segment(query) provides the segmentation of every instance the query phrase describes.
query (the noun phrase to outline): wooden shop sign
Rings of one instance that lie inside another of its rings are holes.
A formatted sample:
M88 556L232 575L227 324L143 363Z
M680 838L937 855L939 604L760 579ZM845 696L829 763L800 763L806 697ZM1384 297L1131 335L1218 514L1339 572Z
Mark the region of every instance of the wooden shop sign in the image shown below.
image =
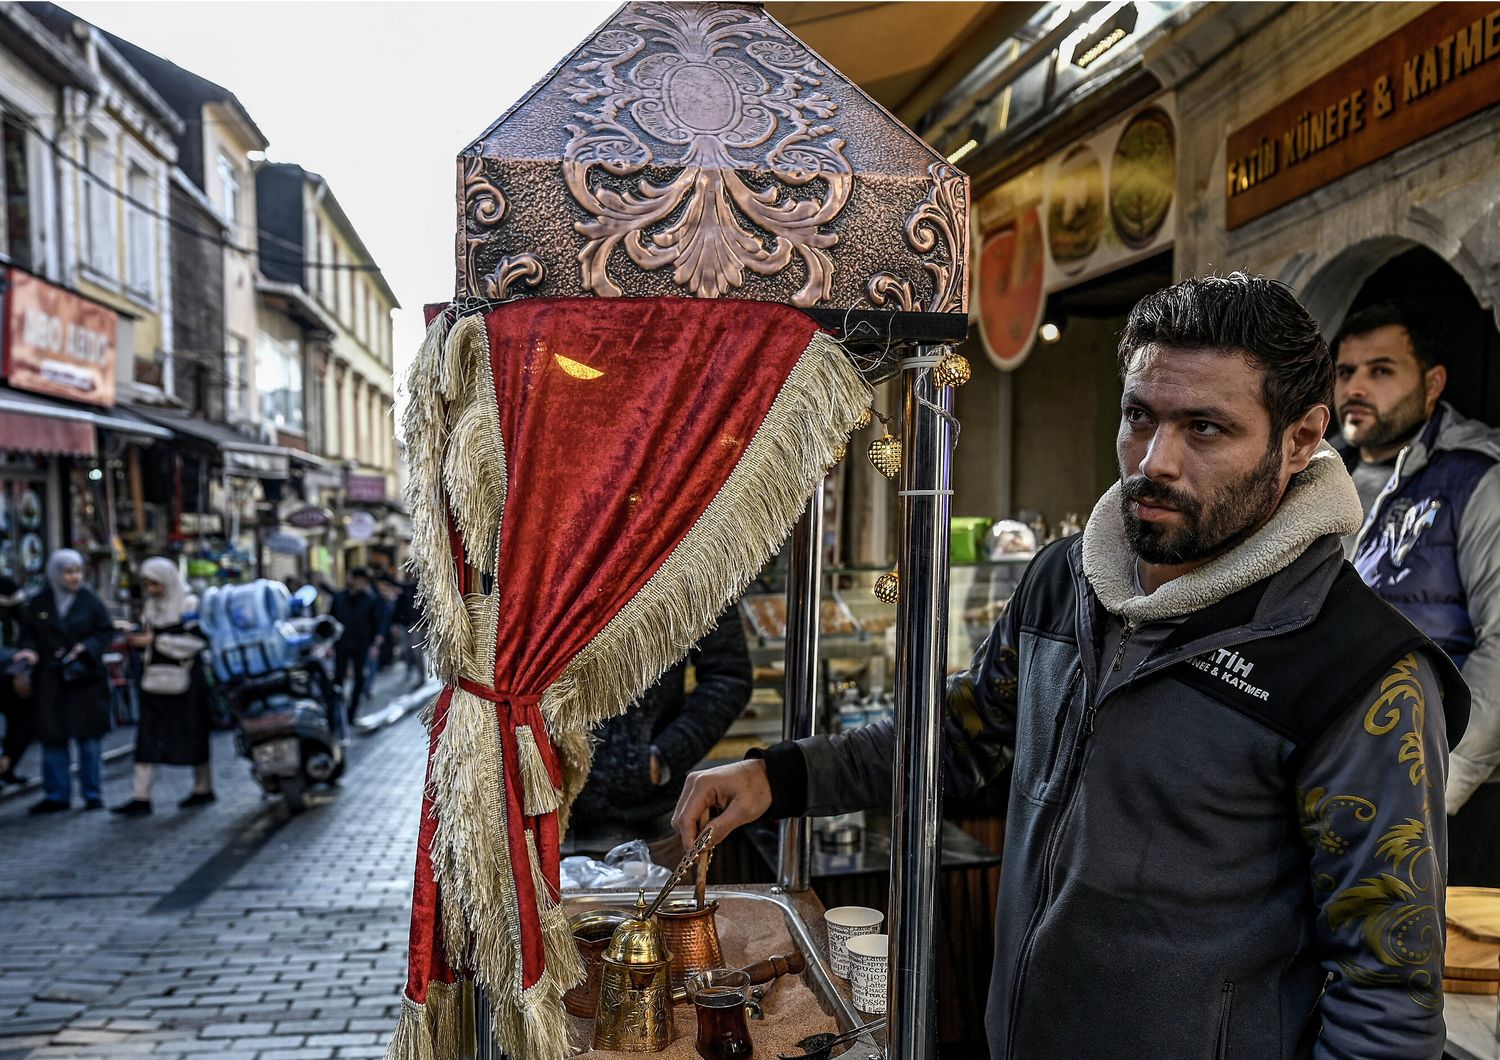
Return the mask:
M1500 101L1500 7L1487 3L1441 3L1230 135L1227 142L1226 227L1231 230Z

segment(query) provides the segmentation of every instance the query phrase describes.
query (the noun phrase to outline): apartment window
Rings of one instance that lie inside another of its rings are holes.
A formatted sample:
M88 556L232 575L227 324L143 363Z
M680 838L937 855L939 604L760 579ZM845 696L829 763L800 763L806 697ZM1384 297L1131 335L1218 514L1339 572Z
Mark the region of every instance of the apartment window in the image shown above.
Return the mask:
M237 420L246 412L245 392L246 372L248 357L248 341L243 337L236 335L230 335L226 353L225 376L225 399L226 419Z
M126 205L127 267L127 285L132 292L150 299L154 292L154 219L148 211L154 198L151 175L143 168L133 163L129 166L128 189L129 200Z
M15 264L26 269L35 268L35 262L31 234L31 187L27 155L27 139L25 127L16 116L4 112L0 117L0 150L3 154L3 163L0 167L0 195L3 199L3 223L0 227L0 250Z
M233 236L237 237L239 229L241 202L241 188L238 174L232 161L226 156L221 154L218 158L218 172L220 184L222 217L231 230Z
M104 138L89 134L83 141L83 190L87 222L85 234L87 265L96 272L113 280L118 274L118 242L114 218L114 183L110 178L112 155Z
M341 322L344 318L344 286L342 282L342 273L339 267L339 249L337 243L331 240L331 254L329 260L330 276L333 287L335 315Z
M303 407L303 376L299 345L295 340L281 340L262 331L259 336L255 370L261 417L281 430L302 433L305 429Z
M305 270L308 276L308 286L318 300L326 305L328 300L324 277L324 270L321 266L324 250L324 237L321 216L313 214L313 228L314 238L306 254Z

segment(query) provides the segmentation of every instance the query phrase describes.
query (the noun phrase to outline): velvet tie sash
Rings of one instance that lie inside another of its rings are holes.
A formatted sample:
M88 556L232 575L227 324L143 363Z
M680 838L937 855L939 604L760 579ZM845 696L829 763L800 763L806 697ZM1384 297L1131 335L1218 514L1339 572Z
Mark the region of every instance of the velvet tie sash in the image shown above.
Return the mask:
M699 639L774 553L871 398L869 389L838 345L797 310L769 303L666 298L645 300L527 299L454 321L449 311L434 318L411 374L405 428L411 466L412 566L418 576L433 666L448 685L430 708L428 765L419 836L405 1005L387 1057L400 1060L455 1056L460 1042L456 984L466 977L486 987L496 1041L514 1060L562 1060L569 1050L561 996L583 974L559 900L559 846L568 808L589 772L589 730L626 707Z

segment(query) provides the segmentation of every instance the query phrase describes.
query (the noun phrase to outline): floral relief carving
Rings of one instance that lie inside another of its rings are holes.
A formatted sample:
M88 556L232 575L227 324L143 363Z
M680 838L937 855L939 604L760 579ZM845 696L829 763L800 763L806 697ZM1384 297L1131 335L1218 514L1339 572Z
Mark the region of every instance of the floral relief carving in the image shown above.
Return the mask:
M804 308L830 297L835 265L827 252L839 239L825 228L846 206L853 186L853 173L832 123L839 106L818 89L826 72L806 49L779 37L779 29L757 10L700 4L631 6L615 28L599 34L588 45L570 88L579 124L570 124L562 169L570 194L591 217L573 226L586 241L578 257L584 289L596 295L619 296L624 292L608 271L617 248L642 270L671 268L674 282L700 297L719 297L744 284L747 274L776 276L797 257L808 276L791 301Z
M968 182L963 172L945 162L936 162L927 169L933 183L927 199L909 216L905 228L906 244L916 253L923 256L922 267L932 280L932 292L924 303L911 280L888 273L878 273L870 279L867 291L871 303L878 307L893 305L902 312L950 313L963 311L968 253Z
M486 240L484 230L496 227L502 222L508 209L508 203L501 189L488 178L483 157L465 157L463 161L462 185L464 205L463 225L465 278L465 289L469 294L497 301L508 297L510 288L518 282L531 287L538 287L545 278L545 266L535 254L527 253L502 258L493 271L481 277L477 275L477 252Z

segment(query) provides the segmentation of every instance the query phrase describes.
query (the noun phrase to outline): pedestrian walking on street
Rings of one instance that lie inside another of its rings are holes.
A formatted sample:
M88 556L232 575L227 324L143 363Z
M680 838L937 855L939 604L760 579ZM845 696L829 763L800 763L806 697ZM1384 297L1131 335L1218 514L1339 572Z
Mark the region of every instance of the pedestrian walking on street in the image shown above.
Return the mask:
M417 602L418 594L417 578L413 576L401 585L400 593L393 612L391 631L401 635L407 680L413 684L421 684L426 678L425 659L419 626L421 619L420 609Z
M142 630L129 634L130 645L143 651L139 692L140 718L137 730L132 798L110 811L123 817L138 817L152 813L151 792L158 764L194 767L193 792L178 803L183 809L215 802L210 761L211 714L207 686L201 655L207 644L197 623L198 598L191 594L175 562L163 557L153 557L141 565L140 573L145 599L142 612Z
M36 736L43 748L43 775L45 798L30 808L32 815L67 810L71 805L70 740L77 746L80 789L87 809L102 808L100 741L110 728L110 693L102 658L114 635L113 623L102 601L83 581L83 557L73 549L59 549L49 559L46 566L47 587L29 601L22 613L19 658L34 667L35 721Z
M1460 669L1472 692L1471 724L1462 743L1453 748L1445 801L1450 820L1449 884L1500 887L1500 430L1461 415L1441 397L1448 381L1444 358L1449 346L1441 320L1421 305L1401 300L1371 305L1349 316L1335 339L1336 403L1348 466L1366 512L1365 526L1345 543L1352 564L1369 586L1444 649Z
M345 589L335 595L330 615L343 625L343 632L335 647L335 668L334 681L342 688L347 677L352 676L353 690L347 692L347 719L353 722L366 693L366 668L371 658L377 658L387 617L386 607L372 588L370 573L366 567L354 567L349 570Z
M1367 587L1343 557L1341 538L1361 525L1359 496L1339 456L1323 441L1334 396L1333 363L1315 322L1282 284L1238 273L1185 281L1147 296L1131 312L1120 341L1119 481L1098 501L1083 532L1047 546L1030 562L1004 614L966 672L948 679L944 785L950 796L1005 782L1010 791L986 1028L992 1058L1149 1057L1153 1060L1433 1058L1443 1054L1447 750L1466 725L1470 694L1447 654ZM850 731L777 744L751 760L690 775L673 819L684 842L694 841L702 815L714 808L713 841L757 818L829 814L890 803L896 765L894 724L886 720Z

